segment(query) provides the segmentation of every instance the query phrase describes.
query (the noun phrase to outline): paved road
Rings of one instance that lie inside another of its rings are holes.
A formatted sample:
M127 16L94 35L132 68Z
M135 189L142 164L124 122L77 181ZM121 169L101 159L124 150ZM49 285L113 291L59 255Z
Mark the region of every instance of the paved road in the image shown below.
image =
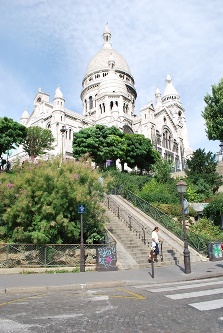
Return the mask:
M151 272L151 265L144 269L120 270L119 271L93 272L70 273L44 274L18 274L18 270L14 269L0 269L0 294L21 292L32 291L44 292L50 290L62 290L87 289L105 286L109 287L150 283L151 284L155 284L163 282L169 282L182 281L196 279L202 279L212 277L223 276L223 265L222 261L217 262L205 261L207 262L192 263L192 272L185 275L183 265L174 265L155 268L155 275L152 279Z
M209 278L200 280L173 282L165 282L152 285L146 284L109 288L101 288L85 290L63 290L55 292L2 295L0 303L0 331L6 333L28 333L32 332L39 333L57 332L64 333L74 332L111 333L140 333L144 332L155 333L223 333L223 278Z

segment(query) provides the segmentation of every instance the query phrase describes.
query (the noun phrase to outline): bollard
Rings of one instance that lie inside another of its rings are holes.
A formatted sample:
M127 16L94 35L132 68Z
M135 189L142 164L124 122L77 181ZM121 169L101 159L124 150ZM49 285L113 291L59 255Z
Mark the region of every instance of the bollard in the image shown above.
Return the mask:
M150 255L151 259L151 263L152 273L151 275L153 279L154 277L154 257L153 256L154 252L152 248L151 250Z
M161 252L160 250L161 253L160 254L161 262L163 262L163 249L162 248L163 242L160 242L161 246Z

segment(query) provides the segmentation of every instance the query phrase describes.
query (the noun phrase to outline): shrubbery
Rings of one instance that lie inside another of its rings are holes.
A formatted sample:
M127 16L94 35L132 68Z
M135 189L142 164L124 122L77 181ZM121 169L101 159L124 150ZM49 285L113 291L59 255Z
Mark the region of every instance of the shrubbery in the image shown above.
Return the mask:
M87 211L84 215L84 242L91 242L98 241L104 237L104 228L103 223L105 220L104 211L100 204L103 199L102 191L106 190L106 180L102 184L97 180L102 175L96 170L91 168L91 162L86 162L64 161L61 165L59 159L47 161L39 161L38 164L33 164L25 163L22 167L13 168L13 178L11 173L7 173L1 174L0 183L0 238L13 242L30 243L78 243L80 240L80 214L78 214L78 204L82 203L86 205Z

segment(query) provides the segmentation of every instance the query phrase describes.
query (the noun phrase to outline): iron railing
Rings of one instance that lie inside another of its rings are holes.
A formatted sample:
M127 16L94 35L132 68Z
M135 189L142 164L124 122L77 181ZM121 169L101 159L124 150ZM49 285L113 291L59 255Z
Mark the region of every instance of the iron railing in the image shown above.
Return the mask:
M138 219L130 214L129 215L129 211L120 205L111 197L107 197L107 205L109 209L113 211L113 212L119 219L123 221L128 228L146 245L146 237L147 227L141 223Z
M80 244L7 244L0 244L0 268L25 267L76 267L80 266ZM114 253L116 250L116 243L114 239L107 233L105 237L105 242L101 244L84 244L85 254L85 266L92 267L98 264L98 257L103 248L112 248Z
M160 210L148 202L141 198L136 195L122 186L119 186L111 191L111 194L120 195L124 198L131 202L134 206L138 208L151 217L182 240L183 240L183 231L182 226L179 222L175 221L172 217L164 213ZM208 254L208 247L210 242L211 241L194 233L187 229L187 238L189 245L197 251L202 253L206 255Z

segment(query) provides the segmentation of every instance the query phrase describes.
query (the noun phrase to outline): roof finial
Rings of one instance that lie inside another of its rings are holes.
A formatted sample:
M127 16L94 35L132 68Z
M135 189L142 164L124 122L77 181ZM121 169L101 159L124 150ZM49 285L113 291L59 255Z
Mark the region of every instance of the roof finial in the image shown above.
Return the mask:
M108 23L106 23L103 34L103 38L104 42L103 48L112 48L111 39L111 34L109 30Z

